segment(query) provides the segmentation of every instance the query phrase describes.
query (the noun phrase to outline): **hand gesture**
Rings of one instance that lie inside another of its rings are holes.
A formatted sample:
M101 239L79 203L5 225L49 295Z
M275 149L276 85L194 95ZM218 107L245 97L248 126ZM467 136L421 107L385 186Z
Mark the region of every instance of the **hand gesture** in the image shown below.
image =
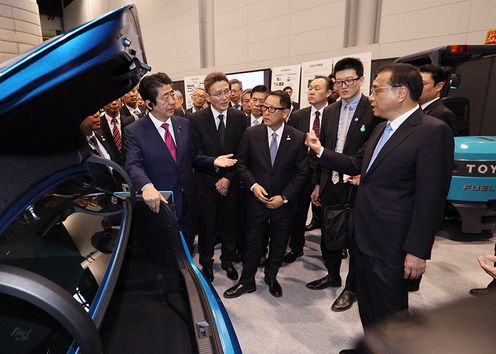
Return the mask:
M229 179L228 179L224 177L217 181L215 185L216 187L217 192L223 196L227 196L230 183Z
M425 271L426 267L426 260L422 259L410 254L407 254L405 258L404 265L404 279L416 279L420 277Z
M232 159L233 155L234 154L229 154L225 155L221 155L217 157L214 161L214 167L225 168L234 166L237 162L237 159Z
M312 150L316 153L318 154L320 151L322 147L322 146L319 139L316 135L314 131L313 130L306 134L306 139L305 144Z
M268 194L266 191L261 185L257 184L256 183L253 187L252 191L255 197L260 201L265 204L269 203Z
M494 267L494 262L496 262L496 256L488 255L484 256L478 256L477 258L480 265L483 269L485 271L494 278L496 278L496 267Z
M159 191L156 190L154 186L150 183L145 186L142 193L142 197L144 201L147 205L153 212L158 213L160 209L160 203L163 202L164 204L168 204L166 200Z

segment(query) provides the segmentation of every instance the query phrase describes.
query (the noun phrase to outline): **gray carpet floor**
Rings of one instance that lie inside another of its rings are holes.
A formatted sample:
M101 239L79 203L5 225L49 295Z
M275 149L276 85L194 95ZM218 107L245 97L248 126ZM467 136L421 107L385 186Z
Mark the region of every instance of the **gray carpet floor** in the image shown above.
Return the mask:
M213 284L223 301L235 328L243 353L284 353L337 353L342 349L351 348L354 342L360 338L363 333L356 303L348 311L337 313L330 310L331 305L343 288L328 288L324 290L310 290L305 287L305 283L324 276L326 272L320 256L320 232L316 230L306 234L305 254L294 263L281 267L278 278L283 290L283 297L276 299L269 294L267 285L263 281L263 271L260 267L256 277L257 291L234 299L222 299L222 292L236 283L227 278L219 263L220 248L216 248L214 268L215 278ZM437 236L434 246L432 260L427 263L427 271L422 281L420 291L410 294L410 312L423 311L468 296L469 289L476 287L484 287L491 281L490 277L480 269L476 259L476 255L493 254L495 238L486 241L458 242ZM348 267L348 258L342 262L341 275L344 283ZM241 264L236 264L237 270L241 272Z

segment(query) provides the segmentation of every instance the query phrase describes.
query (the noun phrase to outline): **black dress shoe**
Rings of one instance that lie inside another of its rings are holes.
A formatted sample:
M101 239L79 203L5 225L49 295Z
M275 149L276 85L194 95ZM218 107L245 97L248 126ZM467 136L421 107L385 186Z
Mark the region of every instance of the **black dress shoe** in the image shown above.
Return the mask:
M328 287L339 287L343 284L342 283L341 277L339 277L331 279L329 275L327 275L322 278L313 281L306 284L306 287L313 290L319 290L324 289Z
M296 252L290 251L284 256L283 261L286 263L292 263L299 257L303 256L303 252Z
M242 255L240 253L236 253L233 260L234 263L238 263L242 262Z
M305 226L305 231L311 231L316 229L319 228L318 225L311 223Z
M259 267L264 267L267 261L267 259L266 255L264 255L259 259L258 266Z
M348 251L345 249L343 249L341 254L341 258L344 259L346 259L348 256Z
M269 287L269 291L272 296L277 297L281 297L282 295L282 289L280 285L276 279L274 278L265 277L264 280L264 281Z
M331 310L336 312L340 312L345 311L352 307L353 303L357 300L355 295L352 291L345 289L338 297L334 302L331 307Z
M226 272L228 278L232 280L237 280L238 278L238 273L232 263L227 263L222 265L222 270L223 268Z
M226 298L236 298L246 293L251 293L256 291L256 285L254 284L250 285L239 283L234 286L226 290L222 295Z
M472 288L469 293L474 296L479 297L480 297L484 296L488 294L490 290L489 288Z
M202 271L203 274L208 281L212 282L214 279L213 268L211 264L209 265L203 266Z
M355 354L359 353L359 351L355 349L344 349L346 350L342 350L338 353L341 354Z

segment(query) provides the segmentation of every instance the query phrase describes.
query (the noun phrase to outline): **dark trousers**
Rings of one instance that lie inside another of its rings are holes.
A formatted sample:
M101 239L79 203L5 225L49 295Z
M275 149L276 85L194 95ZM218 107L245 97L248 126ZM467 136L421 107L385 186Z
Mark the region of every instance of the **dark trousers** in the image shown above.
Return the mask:
M309 204L311 199L310 197L314 187L308 180L297 198L297 204L298 208L293 220L292 225L290 232L290 237L289 246L292 252L299 254L303 253L303 249L305 241L305 229L308 211Z
M252 206L247 214L247 229L243 257L243 271L240 279L240 283L247 284L254 284L259 259L264 251L264 238L267 233L267 225L269 225L270 240L269 241L269 255L265 267L265 276L271 278L275 278L282 263L289 236L290 221L292 215L288 212L287 205L284 205L274 211L261 206L254 208Z
M320 198L322 206L329 206L336 205L337 208L345 204L348 199L352 187L351 185L342 183L332 184L332 180L328 182L321 193ZM331 278L338 278L340 275L340 269L342 261L342 250L337 250L333 249L332 245L328 244L324 237L321 237L321 250L324 263ZM355 292L356 291L355 282L355 272L352 257L353 250L350 249L349 269L345 285L345 289ZM353 200L353 194L350 199Z
M221 258L222 263L232 262L235 256L236 242L239 232L237 220L238 187L234 183L230 186L228 195L224 198L215 190L215 186L209 186L200 192L200 214L198 226L199 240L199 261L202 266L208 265L212 260L214 254L215 240L218 235L221 239ZM216 230L217 226L223 230Z
M352 260L356 271L356 284L359 312L362 324L365 330L379 321L395 313L401 312L408 313L408 280L404 280L404 259L399 259L395 261L390 260L386 261L372 257L361 252L357 247L355 242L352 242L353 256Z

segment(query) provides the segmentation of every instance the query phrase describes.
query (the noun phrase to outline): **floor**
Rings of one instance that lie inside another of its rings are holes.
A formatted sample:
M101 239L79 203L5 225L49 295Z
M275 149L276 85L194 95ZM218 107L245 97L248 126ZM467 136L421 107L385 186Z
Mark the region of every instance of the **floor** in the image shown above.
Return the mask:
M234 325L243 353L281 353L337 353L342 349L349 348L363 334L356 304L348 311L337 313L330 311L331 304L343 289L330 288L318 291L306 289L305 284L326 274L320 255L319 244L320 240L319 231L315 230L306 234L305 254L292 264L283 266L280 270L278 279L283 289L283 296L277 299L271 296L263 280L263 274L261 270L257 273L257 291L234 299L222 299ZM424 311L445 303L468 296L469 289L484 286L491 281L490 277L480 269L476 259L476 255L493 254L495 238L483 241L459 242L437 236L434 246L432 260L428 262L427 271L422 281L420 291L410 294L410 311ZM221 298L224 291L235 283L227 278L218 261L220 249L216 249L214 269L215 277L213 284ZM348 258L343 263L341 274L344 280L348 267ZM237 264L237 269L241 272L241 264Z

